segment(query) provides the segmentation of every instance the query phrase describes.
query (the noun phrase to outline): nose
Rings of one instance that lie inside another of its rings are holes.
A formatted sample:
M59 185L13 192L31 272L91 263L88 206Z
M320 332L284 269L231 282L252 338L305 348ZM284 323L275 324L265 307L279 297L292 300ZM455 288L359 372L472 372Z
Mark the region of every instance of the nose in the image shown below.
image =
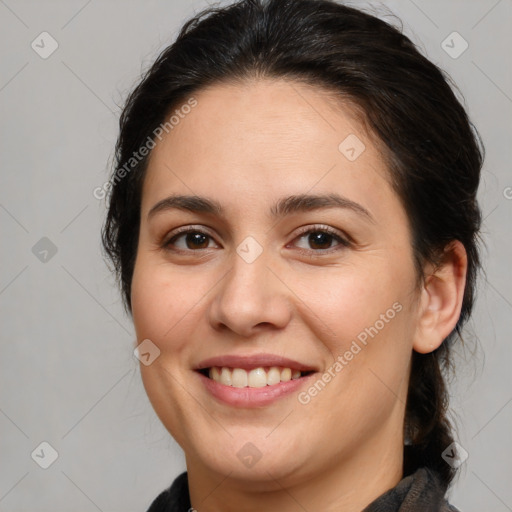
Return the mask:
M290 298L291 292L277 272L271 268L270 258L263 252L256 260L249 263L236 253L233 254L232 265L215 289L215 295L209 310L210 325L217 330L228 329L243 337L249 337L263 330L283 329L289 322L291 317L291 303Z

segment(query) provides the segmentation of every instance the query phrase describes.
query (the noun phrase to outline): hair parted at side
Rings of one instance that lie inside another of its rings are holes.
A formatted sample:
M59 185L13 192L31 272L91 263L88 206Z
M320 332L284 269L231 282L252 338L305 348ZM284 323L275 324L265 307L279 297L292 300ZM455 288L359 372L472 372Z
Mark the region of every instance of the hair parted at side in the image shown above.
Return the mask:
M457 239L464 245L469 260L461 314L456 327L437 350L429 354L413 353L404 431L408 441L404 451L404 476L421 466L435 470L448 486L456 472L440 455L453 441L451 426L447 416L448 398L443 375L450 361L450 347L461 334L461 329L471 314L480 259L478 246L481 213L476 197L484 153L480 137L449 84L449 78L422 54L400 30L373 16L331 0L242 0L227 6L208 8L184 24L175 42L163 51L128 98L120 119L120 134L116 145L115 168L121 168L165 120L171 110L208 85L224 82L243 83L249 79L261 78L299 81L331 92L362 113L362 121L382 147L383 156L388 164L390 181L404 207L410 223L418 284L423 282L424 263L439 263L448 244ZM119 279L127 312L131 312L131 284L139 235L141 192L148 156L121 179L111 179L107 217L102 232L103 245Z

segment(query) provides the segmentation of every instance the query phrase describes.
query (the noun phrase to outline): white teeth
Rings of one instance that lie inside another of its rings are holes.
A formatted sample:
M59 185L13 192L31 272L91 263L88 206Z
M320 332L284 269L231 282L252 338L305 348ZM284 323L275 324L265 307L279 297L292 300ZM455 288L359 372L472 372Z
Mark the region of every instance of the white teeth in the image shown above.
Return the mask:
M281 381L286 381L284 382L291 380L291 375L292 373L290 368L283 368L281 371Z
M238 368L234 368L232 372L232 386L235 387L239 388L246 387L248 384L248 375L246 371L242 369Z
M212 380L220 381L220 379L221 375L218 367L212 367L210 370L210 378L214 379Z
M257 368L251 370L248 375L248 387L263 387L267 385L267 378L265 370L262 368Z
M274 385L282 382L286 382L292 379L297 379L301 377L301 372L298 370L293 370L289 368L277 367L271 367L266 369L262 367L252 369L249 372L241 368L215 367L209 368L209 378L224 385L240 388L246 387L257 388Z
M280 381L280 375L281 373L278 367L271 367L267 373L267 384L270 385L278 384Z
M231 386L232 385L232 381L231 372L228 368L222 368L220 379L220 382L225 385ZM209 376L215 380L215 376Z

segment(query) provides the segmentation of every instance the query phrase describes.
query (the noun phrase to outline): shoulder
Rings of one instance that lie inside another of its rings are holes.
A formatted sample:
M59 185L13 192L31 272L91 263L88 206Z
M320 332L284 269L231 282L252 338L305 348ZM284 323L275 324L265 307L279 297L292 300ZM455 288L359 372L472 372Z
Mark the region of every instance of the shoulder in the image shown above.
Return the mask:
M191 507L188 486L187 472L184 472L175 479L170 487L159 494L151 504L147 512L188 512Z

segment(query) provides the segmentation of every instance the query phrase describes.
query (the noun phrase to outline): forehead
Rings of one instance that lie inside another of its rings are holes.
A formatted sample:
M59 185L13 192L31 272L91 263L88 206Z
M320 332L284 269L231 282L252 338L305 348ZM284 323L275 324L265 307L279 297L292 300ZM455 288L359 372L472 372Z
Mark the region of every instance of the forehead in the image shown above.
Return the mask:
M246 202L248 207L252 198L301 194L311 191L316 193L337 191L359 202L369 204L396 200L387 182L387 169L381 154L351 108L345 107L326 90L295 82L280 80L261 80L242 84L217 84L201 90L193 95L198 104L181 118L153 149L144 185L142 210L147 212L153 203L163 198L171 192L216 196L221 202Z
M265 148L265 154L258 153L258 159L280 156L299 160L301 154L324 149L333 151L336 156L341 135L357 132L361 138L368 138L361 124L356 119L353 108L336 100L332 92L296 82L266 79L255 81L247 81L239 84L223 83L210 86L194 94L198 105L172 130L175 144L192 143L199 149L209 149L212 155L232 155L239 158L242 149L236 142L243 142L246 150ZM246 152L246 159L253 155Z

